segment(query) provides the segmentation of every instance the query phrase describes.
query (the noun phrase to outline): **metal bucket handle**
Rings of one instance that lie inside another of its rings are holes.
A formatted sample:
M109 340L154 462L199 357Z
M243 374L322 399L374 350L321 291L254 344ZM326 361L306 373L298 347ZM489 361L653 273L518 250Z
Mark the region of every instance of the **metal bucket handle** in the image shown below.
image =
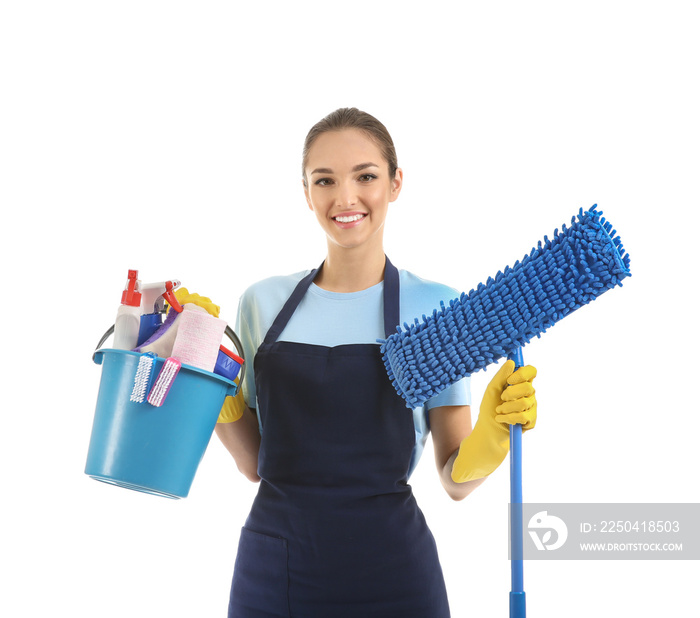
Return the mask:
M235 390L237 394L242 385L245 376L246 368L245 356L243 351L243 347L240 340L233 329L227 325L225 329L225 334L232 342L236 348L238 356L244 360L244 361L239 374L239 388ZM114 325L112 325L104 334L101 338L95 349L95 352L99 350L105 342L114 332ZM94 352L93 354L93 361L94 359Z

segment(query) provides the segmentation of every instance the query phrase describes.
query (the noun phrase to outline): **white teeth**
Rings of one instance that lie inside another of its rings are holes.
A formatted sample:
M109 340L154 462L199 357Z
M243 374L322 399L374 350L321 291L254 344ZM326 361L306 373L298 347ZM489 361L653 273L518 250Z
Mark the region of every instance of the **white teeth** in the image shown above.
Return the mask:
M350 216L340 216L334 217L336 221L344 223L348 223L352 222L357 221L363 218L365 216L362 214L356 214L358 215Z

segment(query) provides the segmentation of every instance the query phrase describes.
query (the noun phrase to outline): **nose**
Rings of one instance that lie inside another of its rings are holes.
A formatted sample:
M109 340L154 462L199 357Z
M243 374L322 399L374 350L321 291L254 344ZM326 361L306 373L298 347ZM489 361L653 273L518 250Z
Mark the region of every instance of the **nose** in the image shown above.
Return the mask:
M357 203L357 193L354 186L354 183L350 182L342 182L337 185L337 190L335 198L337 207L342 208L349 208L353 206Z

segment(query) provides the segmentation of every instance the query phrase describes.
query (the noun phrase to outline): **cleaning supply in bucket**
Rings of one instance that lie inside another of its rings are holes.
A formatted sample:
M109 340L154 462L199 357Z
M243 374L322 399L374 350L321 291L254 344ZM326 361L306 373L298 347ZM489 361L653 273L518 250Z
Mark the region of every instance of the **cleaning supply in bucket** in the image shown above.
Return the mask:
M130 401L138 403L143 403L146 399L155 371L156 361L157 355L152 352L144 354L140 357L135 376Z
M167 281L165 285L166 290L162 296L169 306L167 317L160 327L146 340L139 344L134 351L141 352L153 351L161 357L175 356L172 352L180 324L180 314L186 311L208 314L218 318L220 308L208 298L195 293L190 293L185 287L175 290L179 282Z
M212 316L205 312L193 311L183 311L179 318L179 323L175 340L173 346L171 356L180 360L182 363L208 371L214 371L221 343L227 324L224 320Z
M145 284L141 283L141 312L140 327L138 339L138 345L142 345L146 341L153 335L162 324L165 311L165 296L170 290L174 290L180 286L180 280L172 280Z
M220 307L212 302L210 298L202 296L196 293L191 293L184 287L177 290L175 294L177 301L182 305L189 304L191 303L196 305L207 311L211 316L218 318L220 311Z
M166 318L162 324L158 329L150 338L134 349L137 352L153 352L163 359L173 355L172 352L179 328L180 318L184 313L196 312L206 314L205 309L189 303L183 306L170 307Z
M432 315L411 325L406 324L382 343L381 350L388 375L397 391L411 408L417 407L458 380L510 355L558 321L613 287L621 286L624 278L630 275L629 259L616 232L595 205L585 212L581 209L568 228L565 224L560 232L556 229L551 240L546 237L524 258L478 287L434 311Z
M169 298L173 298L169 295L179 288L181 284L180 280L173 279L166 281L142 284L140 289L142 297L141 307L143 316L152 313L163 313L165 309L165 301Z
M152 405L158 407L162 406L181 368L181 363L178 359L170 357L166 359L160 372L148 396L147 401Z
M137 346L140 327L141 311L141 302L140 283L137 270L129 270L127 284L122 294L121 304L118 310L114 328L114 348L118 349L131 350Z
M222 345L220 345L214 372L215 373L233 381L238 374L244 362L244 360Z

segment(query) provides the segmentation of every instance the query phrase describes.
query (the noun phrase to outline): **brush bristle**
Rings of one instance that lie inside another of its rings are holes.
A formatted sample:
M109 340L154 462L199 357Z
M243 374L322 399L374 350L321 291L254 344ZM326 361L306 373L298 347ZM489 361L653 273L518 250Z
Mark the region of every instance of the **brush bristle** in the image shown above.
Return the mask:
M410 325L406 324L382 343L381 349L389 379L410 408L416 407L437 394L459 379L483 369L528 343L534 336L538 337L555 323L578 308L590 302L609 289L622 285L622 279L630 275L629 259L616 232L595 205L587 211L580 210L577 217L572 218L571 225L555 231L551 239L545 236L530 253L483 284L436 310L430 316Z

